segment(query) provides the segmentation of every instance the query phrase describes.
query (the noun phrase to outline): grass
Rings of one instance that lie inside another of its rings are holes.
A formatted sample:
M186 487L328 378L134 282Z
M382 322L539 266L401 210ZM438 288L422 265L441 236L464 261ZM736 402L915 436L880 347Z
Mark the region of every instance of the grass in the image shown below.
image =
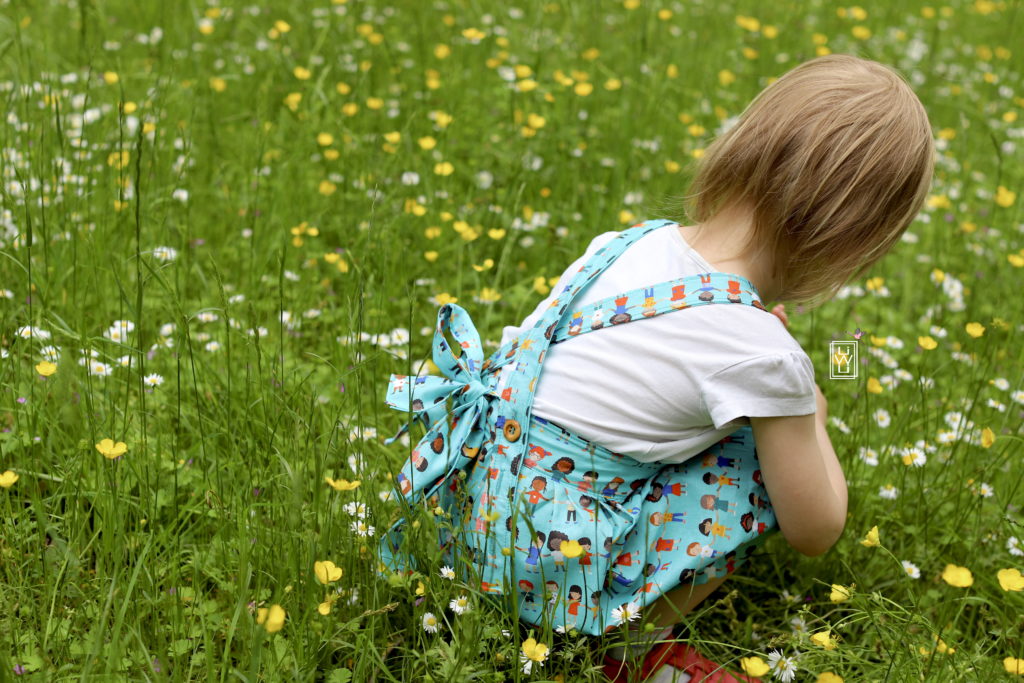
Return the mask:
M0 680L599 681L602 654L622 636L592 639L535 631L531 635L552 648L545 664L524 675L519 657L527 631L469 587L441 578L430 514L422 514L419 575L378 577L375 538L398 514L386 495L408 444L383 445L403 417L382 405L388 374L421 372L438 302L456 298L490 342L523 317L595 234L667 213L660 207L683 190L698 154L771 78L820 53L847 52L891 64L907 76L929 112L940 147L932 196L902 243L863 280L814 313L791 312L792 332L812 357L833 417L829 428L850 484L850 516L844 538L824 557L802 558L775 536L753 562L696 611L686 630L708 655L737 669L740 656L795 655L801 682L830 672L848 681L1001 681L1024 655L1020 629L1024 593L1001 587L998 571L1021 568L1024 377L1020 296L1021 222L1021 2L889 3L865 8L775 2L741 11L722 2L489 2L154 3L7 2L0 20L6 123L0 126L3 214L0 395ZM828 340L863 328L860 380L827 382ZM317 578L315 563L330 560L342 573L326 585ZM970 570L971 586L950 585L947 564ZM108 459L95 447L105 439L125 443L125 453ZM833 650L814 644L807 634L828 630L839 642ZM464 593L474 609L456 616L447 604ZM437 634L421 628L427 611L439 620ZM834 603L832 584L847 587L850 598ZM877 525L880 547L859 543ZM361 484L336 491L324 477Z

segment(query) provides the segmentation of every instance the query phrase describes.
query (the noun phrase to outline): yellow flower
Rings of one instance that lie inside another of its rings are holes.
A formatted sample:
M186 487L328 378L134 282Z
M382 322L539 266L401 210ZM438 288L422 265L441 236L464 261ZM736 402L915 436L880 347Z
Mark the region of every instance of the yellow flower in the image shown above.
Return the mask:
M871 37L871 33L870 29L864 26L854 26L851 30L851 34L856 38L861 40L865 40Z
M209 84L210 88L216 92L224 92L227 87L227 81L220 77L211 77L209 80Z
M831 637L830 632L826 630L810 635L810 640L817 645L822 647L827 650L833 650L837 647L835 639Z
M0 488L9 488L18 481L19 475L10 470L8 470L0 474Z
M1005 187L1000 185L997 189L995 200L998 205L1005 208L1011 207L1016 198L1016 194Z
M119 77L117 73L112 71L105 71L103 74L103 78L106 84L111 85L118 83Z
M546 295L550 292L550 288L547 284L545 279L542 275L534 278L533 283L533 288L538 294L542 295Z
M1020 591L1024 590L1024 577L1018 569L1014 568L999 570L997 574L999 583L1001 587L1004 591Z
M844 683L844 679L836 674L829 672L823 672L816 679L815 683Z
M307 80L311 77L311 73L309 69L300 66L296 66L293 71L295 77L300 80Z
M427 261L432 263L436 261L439 255L437 251L432 250L424 252L424 257Z
M286 618L285 610L279 604L275 604L268 608L259 608L257 611L257 624L262 624L268 633L276 633L282 629Z
M45 377L53 375L57 370L56 364L44 360L35 366L37 373Z
M934 350L937 346L937 341L930 336L926 335L927 336L918 336L918 343L923 349L928 350Z
M332 605L330 601L324 601L318 605L317 609L319 614L326 616L330 613Z
M542 662L547 658L549 647L542 643L538 643L532 636L522 643L522 650L523 654L526 658L535 662Z
M450 303L456 303L458 298L451 296L448 292L444 292L439 294L434 297L437 306L443 306Z
M436 145L436 139L431 136L423 136L425 137L418 138L417 142L421 149L429 151L433 149Z
M325 476L325 482L331 486L334 489L338 491L350 491L360 487L361 481L357 480L349 481L345 479L340 479L336 480Z
M951 564L947 564L942 574L942 579L951 586L965 588L973 585L973 576L968 568Z
M446 161L435 164L434 169L434 173L438 175L444 176L448 176L452 174L454 170L454 166L449 162Z
M849 599L851 595L850 589L838 584L832 584L831 587L830 600L835 603L840 603Z
M1009 656L1003 659L1003 664L1006 671L1011 674L1024 675L1024 659L1019 659Z
M487 257L481 265L472 264L472 268L477 272L482 272L489 269L493 267L494 263L493 259Z
M323 146L330 146L334 140L333 135L327 132L322 132L317 135L317 141L318 145Z
M420 596L425 596L425 586L422 581L418 581L417 586L415 590L415 595Z
M487 233L490 238L494 240L499 240L503 238L506 234L506 230L502 229L490 229Z
M341 578L343 571L332 562L328 560L326 561L318 561L314 563L314 572L318 579L323 585L337 580Z
M744 657L740 659L740 665L742 669L747 675L757 677L766 675L771 669L764 660L756 656Z
M883 393L883 388L879 380L875 377L871 377L867 380L867 384L866 388L869 393L878 394Z
M579 556L584 552L582 546L577 540L571 540L567 541L563 541L561 545L561 553L567 558L575 558Z
M983 335L986 328L982 324L975 322L971 322L966 324L965 328L967 333L973 338L977 338Z
M127 449L125 442L114 442L112 439L106 438L95 444L96 449L105 457L109 459L113 459L117 458L125 453Z
M880 545L878 529L878 526L873 526L869 531L866 536L861 542L862 545L866 547L876 547Z
M981 445L985 448L991 447L995 440L995 434L990 428L986 427L982 430L981 439Z

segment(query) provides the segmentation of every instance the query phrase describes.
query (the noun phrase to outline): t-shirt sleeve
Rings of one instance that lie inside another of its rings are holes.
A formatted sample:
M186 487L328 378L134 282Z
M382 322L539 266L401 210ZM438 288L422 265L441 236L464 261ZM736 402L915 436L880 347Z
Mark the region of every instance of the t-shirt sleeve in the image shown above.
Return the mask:
M739 417L769 417L805 415L815 413L817 408L813 365L806 353L794 351L761 355L754 358L733 364L710 375L703 381L701 393L703 407L717 430Z
M504 345L523 330L530 328L537 322L555 298L561 294L565 287L569 283L579 270L595 252L620 234L619 232L611 231L600 234L593 238L583 255L581 256L563 271L557 283L551 290L548 296L537 305L533 312L529 314L520 326L503 326L500 344Z

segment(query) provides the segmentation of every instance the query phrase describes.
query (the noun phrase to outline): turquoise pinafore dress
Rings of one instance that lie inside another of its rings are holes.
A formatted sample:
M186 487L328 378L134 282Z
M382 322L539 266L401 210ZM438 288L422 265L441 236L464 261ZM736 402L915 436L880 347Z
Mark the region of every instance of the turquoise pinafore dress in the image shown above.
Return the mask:
M450 565L484 594L504 595L519 618L530 624L596 635L612 630L632 614L681 584L698 584L733 572L778 525L762 481L751 427L743 427L680 464L647 463L613 452L532 413L533 398L549 344L572 343L572 337L665 314L678 314L699 305L750 305L767 312L751 282L736 274L710 272L659 283L580 307L573 305L588 285L636 240L656 229L676 229L676 222L652 219L624 230L587 261L532 328L484 359L480 338L467 313L454 303L440 307L433 345L433 360L445 377L391 375L386 401L392 408L411 412L427 429L395 480L399 503L444 509L451 523L442 526L440 544ZM401 518L381 537L381 561L391 571L410 571L415 563L403 546L406 518ZM445 334L458 345L454 352Z

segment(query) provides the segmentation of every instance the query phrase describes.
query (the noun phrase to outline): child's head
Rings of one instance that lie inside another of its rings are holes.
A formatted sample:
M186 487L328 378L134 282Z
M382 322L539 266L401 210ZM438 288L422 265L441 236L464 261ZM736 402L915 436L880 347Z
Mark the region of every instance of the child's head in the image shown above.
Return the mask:
M737 121L708 146L696 166L693 181L680 202L689 219L701 226L720 213L750 216L751 232L742 254L757 256L771 273L772 289L761 294L765 300L805 303L811 309L832 298L845 283L860 276L895 245L924 204L933 178L935 147L928 114L904 76L889 65L847 54L830 54L806 61L773 80L744 110Z

